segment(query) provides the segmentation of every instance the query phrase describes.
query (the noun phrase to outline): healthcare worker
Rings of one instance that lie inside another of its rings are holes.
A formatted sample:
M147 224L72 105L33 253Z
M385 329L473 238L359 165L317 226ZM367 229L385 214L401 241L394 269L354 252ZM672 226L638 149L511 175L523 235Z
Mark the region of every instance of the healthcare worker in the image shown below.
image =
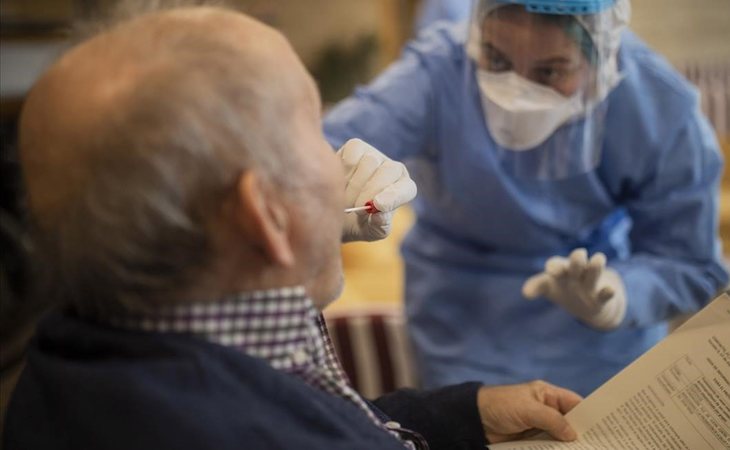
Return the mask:
M666 335L668 318L699 309L728 282L717 231L718 182L723 168L715 136L699 109L697 92L663 60L626 28L630 10L628 0L484 0L477 2L468 24L432 26L406 47L401 58L373 82L333 108L325 119L325 134L335 147L351 137L361 138L391 157L405 162L420 191L414 205L417 221L402 245L406 266L406 307L410 333L425 386L438 386L472 379L501 384L540 378L588 394Z

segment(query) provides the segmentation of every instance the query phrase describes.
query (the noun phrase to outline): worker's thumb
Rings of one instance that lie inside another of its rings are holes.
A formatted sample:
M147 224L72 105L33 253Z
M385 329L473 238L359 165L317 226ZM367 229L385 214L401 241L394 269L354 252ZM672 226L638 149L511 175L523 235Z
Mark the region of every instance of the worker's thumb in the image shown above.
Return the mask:
M538 274L531 277L526 280L522 287L522 293L525 298L529 300L533 300L539 297L548 295L550 291L550 288L553 282L553 277L545 272Z

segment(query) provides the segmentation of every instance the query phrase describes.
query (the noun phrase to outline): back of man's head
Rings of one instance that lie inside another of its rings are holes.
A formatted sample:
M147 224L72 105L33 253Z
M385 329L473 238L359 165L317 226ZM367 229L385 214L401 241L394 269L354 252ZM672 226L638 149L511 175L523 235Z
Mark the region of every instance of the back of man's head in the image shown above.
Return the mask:
M287 150L291 145L286 131L292 114L289 102L298 95L296 86L290 86L284 69L300 65L284 39L273 30L240 14L214 8L185 8L149 14L121 23L82 43L62 57L34 87L23 110L20 134L21 157L39 254L45 261L47 290L82 309L138 308L167 301L176 293L204 279L216 259L215 223L227 193L241 171L254 167L280 185L288 184L282 169L295 167Z

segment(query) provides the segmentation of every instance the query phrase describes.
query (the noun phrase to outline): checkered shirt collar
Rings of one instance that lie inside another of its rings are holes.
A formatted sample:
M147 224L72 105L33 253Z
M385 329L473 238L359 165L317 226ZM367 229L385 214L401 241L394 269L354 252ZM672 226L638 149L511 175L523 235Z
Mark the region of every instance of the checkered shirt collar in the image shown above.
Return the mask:
M250 356L266 360L273 368L292 374L318 389L340 397L356 405L379 427L399 437L386 428L351 385L336 356L322 314L313 304L303 286L240 293L217 302L198 303L165 307L141 314L131 313L113 318L109 321L114 326L127 329L155 332L193 334L206 340L236 349ZM405 446L412 448L407 441Z
M113 318L112 324L123 328L157 332L192 334L218 344L235 348L248 355L266 360L277 370L292 371L306 363L306 355L315 353L319 338L315 320L319 314L302 287L294 287L248 292L225 298L220 301L170 306L139 314L131 313Z

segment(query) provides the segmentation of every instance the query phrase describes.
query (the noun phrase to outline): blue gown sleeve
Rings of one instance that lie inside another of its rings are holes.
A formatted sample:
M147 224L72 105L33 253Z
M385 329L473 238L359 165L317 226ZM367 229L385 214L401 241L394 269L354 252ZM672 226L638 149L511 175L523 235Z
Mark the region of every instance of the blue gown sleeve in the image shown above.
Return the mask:
M428 125L432 120L432 108L433 100L432 85L425 60L427 50L417 48L420 44L416 43L406 47L401 58L394 63L372 82L369 86L358 88L352 96L342 101L326 114L324 121L324 129L325 137L334 148L338 148L351 138L359 138L369 143L393 159L401 160L421 153L433 127Z
M693 312L705 305L719 290L727 286L728 274L723 263L721 245L718 235L718 222L719 184L723 162L713 130L699 111L695 111L673 140L672 144L654 164L654 169L642 188L626 206L633 223L630 235L632 254L630 258L611 265L622 275L626 289L628 306L624 325L642 327L669 318L678 313Z

